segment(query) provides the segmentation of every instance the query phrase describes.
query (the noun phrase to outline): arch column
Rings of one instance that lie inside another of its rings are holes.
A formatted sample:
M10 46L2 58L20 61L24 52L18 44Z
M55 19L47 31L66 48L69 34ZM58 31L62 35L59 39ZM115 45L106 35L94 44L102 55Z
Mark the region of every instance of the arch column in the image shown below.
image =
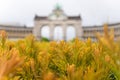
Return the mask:
M41 35L42 24L38 29L37 27L37 40L41 40L42 36Z
M62 25L63 29L62 27L63 31L63 40L67 41L66 40L66 34L67 26L66 25Z
M41 25L37 23L36 23L33 30L33 33L36 39L39 40L41 39L41 29L42 25Z
M79 25L75 25L76 35L77 36L75 37L82 38L82 29Z
M50 41L54 40L54 25L50 25Z

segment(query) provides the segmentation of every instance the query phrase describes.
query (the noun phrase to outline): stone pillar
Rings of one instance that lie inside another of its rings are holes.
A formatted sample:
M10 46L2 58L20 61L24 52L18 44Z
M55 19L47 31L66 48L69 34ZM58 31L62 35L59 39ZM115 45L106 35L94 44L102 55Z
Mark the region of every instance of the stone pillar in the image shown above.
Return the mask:
M76 33L76 37L80 38L81 40L82 36L82 29L81 25L77 24L75 25Z
M40 41L42 37L41 32L43 30L41 30L43 26L40 26L38 30L38 37Z
M35 24L33 31L33 33L36 39L39 40L40 40L41 32L40 31L42 30L40 30L42 26L43 25L38 24L40 23L36 21Z
M76 37L80 36L79 35L79 30L77 25L75 25Z
M67 26L66 25L62 25L63 33L63 40L67 41L66 40L66 30Z
M51 24L50 27L50 41L54 40L54 25Z

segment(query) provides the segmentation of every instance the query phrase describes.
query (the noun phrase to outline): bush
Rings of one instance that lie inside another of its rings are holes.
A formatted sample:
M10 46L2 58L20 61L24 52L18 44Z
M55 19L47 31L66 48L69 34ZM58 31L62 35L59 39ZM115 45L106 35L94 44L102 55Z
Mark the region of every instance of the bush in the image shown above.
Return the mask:
M43 37L42 36L41 41L45 42L49 42L50 40L47 38Z

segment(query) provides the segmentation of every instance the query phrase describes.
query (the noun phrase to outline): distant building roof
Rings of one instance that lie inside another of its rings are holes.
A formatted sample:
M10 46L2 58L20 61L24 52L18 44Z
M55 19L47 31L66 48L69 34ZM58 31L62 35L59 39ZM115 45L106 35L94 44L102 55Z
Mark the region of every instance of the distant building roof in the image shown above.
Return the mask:
M81 16L68 16L68 20L69 19L81 20Z
M83 28L90 28L99 27L103 27L105 25L95 25L93 26L83 26ZM108 23L108 26L113 26L120 25L120 23Z
M47 16L41 16L35 15L35 18L33 19L38 20L47 20Z
M34 19L37 20L47 20L49 18L46 16L40 16L36 15ZM81 20L81 16L67 16L68 19L73 20Z
M33 27L27 27L26 25L22 26L16 25L12 25L0 24L0 27L13 28L20 28L29 29L33 29Z

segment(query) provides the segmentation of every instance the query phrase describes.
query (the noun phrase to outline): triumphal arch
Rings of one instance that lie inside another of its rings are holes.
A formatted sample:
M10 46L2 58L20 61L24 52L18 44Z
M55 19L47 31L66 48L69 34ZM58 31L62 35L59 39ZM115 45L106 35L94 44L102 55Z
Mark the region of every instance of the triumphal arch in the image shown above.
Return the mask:
M67 36L70 36L68 37L72 36L72 33L70 32L68 33L66 32L70 30L66 30L70 27L73 28L75 33L74 32L74 37L76 37L81 38L82 36L82 28L81 21L81 17L80 15L74 16L67 16L61 8L60 6L56 6L52 12L52 13L47 16L40 16L36 15L34 19L34 26L33 33L36 38L36 39L40 40L43 36L42 35L42 28L47 27L49 28L49 32L45 31L43 32L46 33L48 36L49 34L49 40L67 40ZM58 26L59 31L55 31ZM59 35L61 35L61 38L59 38ZM61 30L63 32L58 32ZM56 36L58 37L55 37Z

